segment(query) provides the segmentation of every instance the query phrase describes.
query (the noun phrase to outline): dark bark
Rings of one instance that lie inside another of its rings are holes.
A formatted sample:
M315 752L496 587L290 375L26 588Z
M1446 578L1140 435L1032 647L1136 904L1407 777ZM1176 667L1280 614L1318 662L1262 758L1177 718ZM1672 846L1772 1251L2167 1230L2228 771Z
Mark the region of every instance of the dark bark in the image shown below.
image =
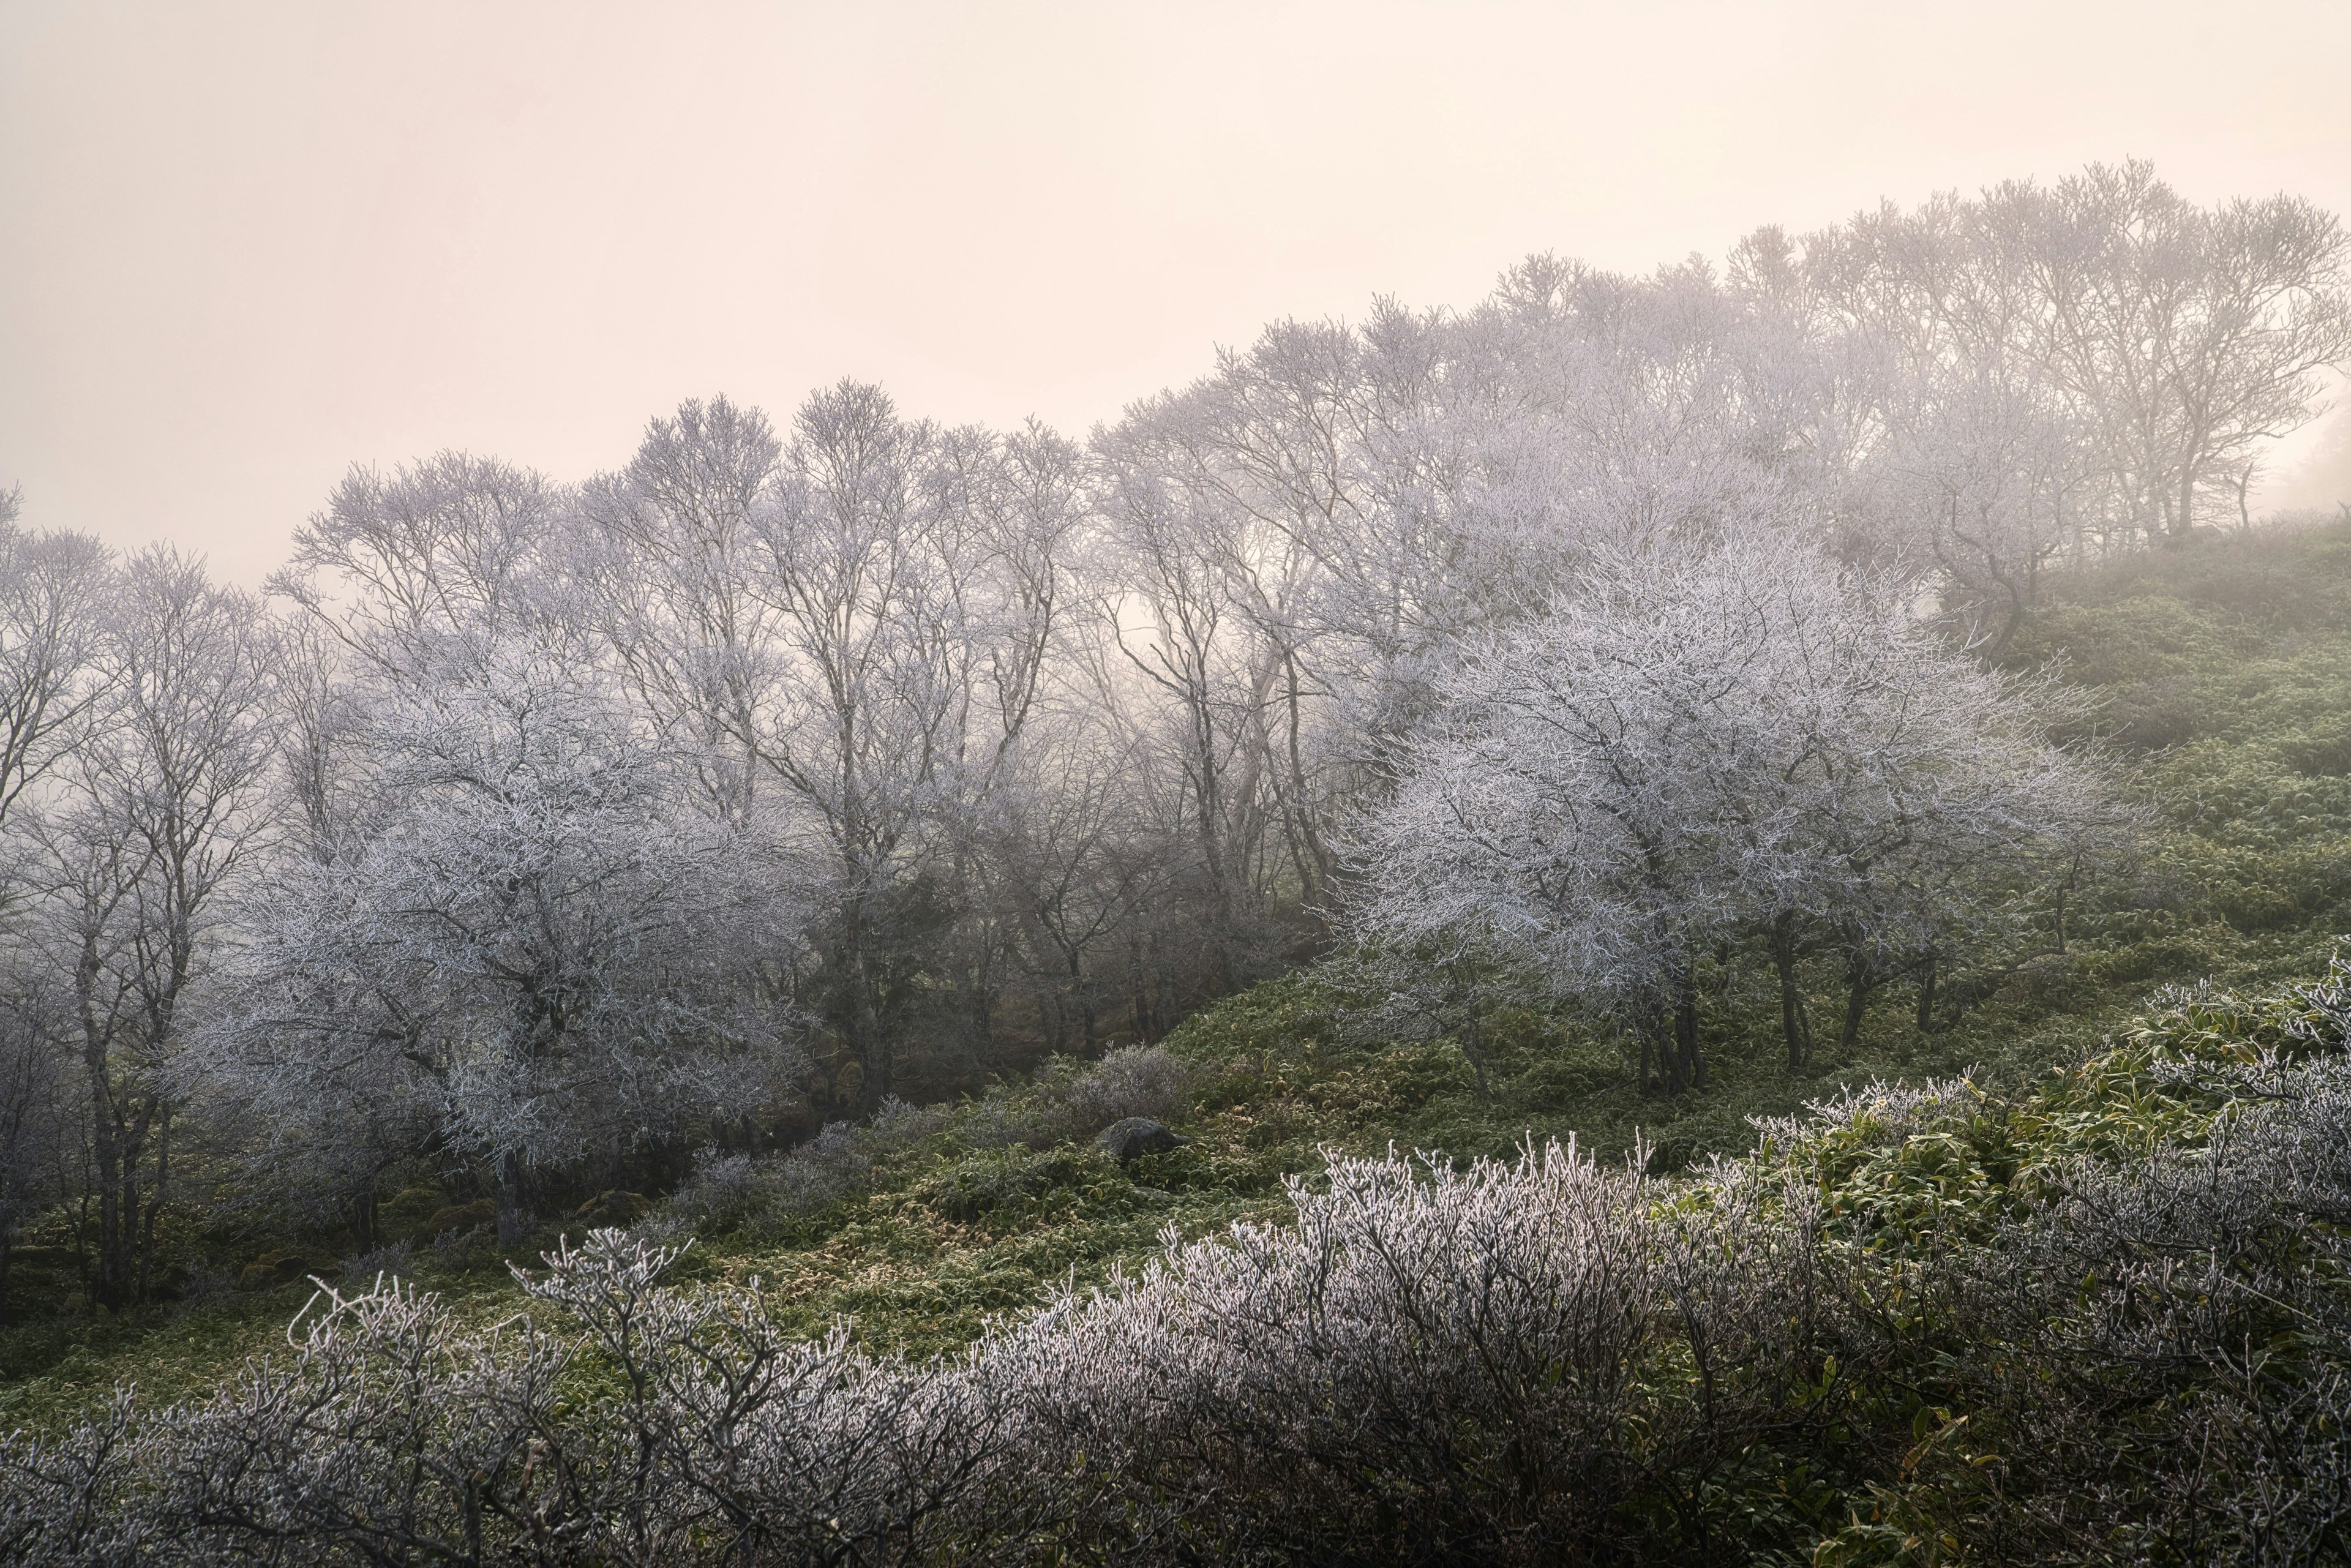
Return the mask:
M1686 981L1675 1010L1675 1033L1677 1051L1677 1074L1684 1088L1702 1090L1708 1085L1707 1066L1698 1044L1696 991Z
M1703 1089L1707 1082L1706 1066L1698 1043L1695 977L1686 968L1673 977L1669 998L1652 1013L1649 1032L1656 1040L1665 1092L1676 1097L1693 1089Z
M1461 1009L1462 1022L1459 1036L1464 1052L1473 1068L1479 1094L1483 1098L1491 1096L1488 1069L1474 980L1456 979L1456 1000Z
M1810 1068L1813 1055L1813 1040L1807 1004L1800 988L1797 968L1798 952L1792 919L1785 915L1774 924L1771 951L1780 992L1782 1019L1789 1071L1797 1071Z
M375 1180L371 1176L363 1183L353 1196L350 1205L350 1215L354 1253L363 1254L373 1250L381 1242L381 1227L378 1197Z
M1848 993L1840 1040L1842 1051L1849 1054L1857 1044L1869 1000L1880 983L1880 977L1866 958L1859 955L1849 956L1847 973Z
M495 1174L494 1195L497 1239L501 1245L511 1245L522 1238L527 1225L527 1217L524 1206L521 1174L513 1155L500 1158Z

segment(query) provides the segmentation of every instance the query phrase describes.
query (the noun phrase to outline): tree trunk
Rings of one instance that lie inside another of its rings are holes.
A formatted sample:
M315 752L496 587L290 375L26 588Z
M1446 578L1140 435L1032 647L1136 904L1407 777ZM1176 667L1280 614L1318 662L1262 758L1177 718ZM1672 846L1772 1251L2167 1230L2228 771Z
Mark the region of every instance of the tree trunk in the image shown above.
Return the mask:
M852 928L846 967L851 984L850 1010L852 1053L862 1068L861 1110L870 1117L891 1092L894 1053L881 1024L864 941L864 921L861 911Z
M494 1195L497 1239L502 1246L510 1245L519 1240L524 1234L526 1224L520 1173L514 1156L510 1155L499 1158L495 1175Z
M1463 1021L1460 1037L1464 1052L1473 1068L1478 1092L1481 1098L1490 1098L1490 1090L1483 1040L1478 1011L1474 982L1461 986L1459 995L1463 1011Z
M136 1176L144 1144L145 1113L125 1126L108 1076L104 1047L89 1047L84 1059L92 1082L92 1155L99 1201L99 1230L94 1301L110 1312L119 1312L130 1304L135 1291L141 1213Z
M350 1218L354 1253L362 1255L376 1249L380 1238L379 1208L374 1178L371 1176L353 1196L350 1205Z
M1698 1044L1697 1003L1694 987L1685 980L1675 1010L1675 1031L1677 1052L1677 1073L1683 1087L1700 1091L1707 1087L1706 1064Z
M168 1186L170 1112L167 1106L159 1117L157 1124L157 1163L152 1191L146 1204L138 1248L137 1298L144 1301L150 1294L152 1265L155 1251L155 1228L160 1211L165 1201Z
M1938 958L1930 951L1924 959L1920 978L1917 1011L1917 1027L1920 1033L1933 1032L1933 1013L1938 973Z
M1705 1064L1698 1044L1696 990L1694 977L1686 968L1673 977L1669 1001L1659 1007L1654 1017L1667 1092L1677 1096L1694 1088L1702 1089L1706 1084Z
M1791 922L1784 916L1773 925L1771 956L1779 985L1783 1033L1789 1070L1792 1072L1808 1069L1812 1060L1812 1036L1807 1005L1798 984L1796 946Z
M1849 1054L1856 1046L1869 999L1878 982L1873 968L1865 959L1855 956L1848 961L1848 996L1841 1036L1841 1051Z
M2192 526L2192 513L2195 481L2195 464L2184 464L2179 496L2179 507L2168 543L2176 546L2184 544L2190 536Z

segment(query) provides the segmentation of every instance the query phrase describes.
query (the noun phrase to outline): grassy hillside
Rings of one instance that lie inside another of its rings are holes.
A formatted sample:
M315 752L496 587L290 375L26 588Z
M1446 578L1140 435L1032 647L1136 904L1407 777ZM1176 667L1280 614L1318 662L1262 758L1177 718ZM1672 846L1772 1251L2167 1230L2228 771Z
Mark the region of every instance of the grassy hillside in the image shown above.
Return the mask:
M865 1343L925 1354L966 1343L987 1320L1154 1250L1165 1229L1197 1237L1240 1218L1285 1213L1284 1177L1321 1168L1323 1152L1421 1148L1466 1158L1569 1134L1606 1157L1646 1141L1658 1171L1753 1144L1752 1116L1783 1114L1852 1083L1970 1071L1979 1084L2020 1083L2099 1052L2165 984L2207 982L2244 989L2321 973L2351 907L2351 529L2332 527L2294 535L2218 541L2057 584L2052 606L2017 639L2021 662L2059 661L2106 699L2099 725L2138 768L2136 783L2159 821L2141 863L2073 893L2058 952L2053 906L2040 939L1945 986L1970 1006L1922 1032L1909 992L1885 993L1850 1052L1825 1040L1809 1075L1792 1077L1781 1061L1776 1003L1751 982L1721 976L1705 1008L1711 1086L1677 1101L1643 1095L1618 1041L1540 1016L1509 1011L1489 1020L1486 1091L1455 1041L1366 1039L1344 995L1303 977L1269 984L1194 1017L1164 1042L1164 1054L1101 1067L1066 1061L958 1107L903 1113L767 1165L719 1164L636 1223L701 1239L683 1267L685 1277L749 1279L813 1333L846 1313ZM274 1239L190 1223L178 1246L194 1285L181 1301L107 1321L63 1310L70 1282L62 1234L37 1235L14 1287L26 1320L0 1333L0 1426L47 1423L80 1409L124 1377L154 1400L201 1391L248 1354L276 1344L334 1253L334 1238ZM622 1196L503 1255L484 1232L435 1225L443 1196L425 1190L399 1203L412 1250L386 1260L486 1322L517 1304L504 1263L638 1207ZM1093 1128L1127 1109L1164 1111L1193 1144L1123 1168L1089 1147Z

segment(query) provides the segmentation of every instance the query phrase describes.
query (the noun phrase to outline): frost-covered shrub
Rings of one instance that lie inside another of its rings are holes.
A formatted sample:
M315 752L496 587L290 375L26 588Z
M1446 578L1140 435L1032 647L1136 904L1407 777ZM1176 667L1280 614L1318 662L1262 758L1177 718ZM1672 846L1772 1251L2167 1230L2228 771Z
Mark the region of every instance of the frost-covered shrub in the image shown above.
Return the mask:
M1966 1081L1861 1090L1768 1130L1758 1155L1666 1181L1553 1145L1509 1164L1339 1158L1290 1189L1297 1218L1166 1247L1141 1270L998 1326L966 1354L917 1366L862 1354L842 1328L812 1343L780 1323L758 1284L664 1284L677 1249L602 1230L524 1279L528 1311L486 1330L398 1282L316 1299L284 1354L258 1360L205 1401L139 1414L123 1395L74 1432L0 1440L0 1560L47 1564L496 1561L526 1563L1799 1561L1834 1565L1901 1561L2297 1563L2351 1557L2351 1063L2336 1053L2341 997L2310 990L2294 1002L2308 1029L2254 1047L2206 999L2029 1091L1998 1097ZM1087 1150L980 1150L918 1192L977 1199L998 1166L1008 1203L1086 1179ZM898 1115L798 1161L811 1184L927 1127ZM758 1193L786 1160L713 1164L704 1181Z
M383 1244L343 1261L341 1270L345 1278L353 1281L366 1281L379 1275L405 1276L409 1271L413 1250L412 1241L402 1239Z
M1633 1170L1605 1170L1555 1145L1510 1166L1482 1162L1464 1171L1395 1159L1332 1161L1324 1189L1293 1182L1296 1227L1242 1226L1224 1239L1175 1247L1137 1276L1091 1297L1070 1296L985 1344L978 1360L1019 1388L1023 1440L1091 1483L1076 1528L1102 1550L1144 1558L1178 1547L1210 1556L1380 1560L1552 1559L1571 1549L1603 1551L1640 1527L1624 1511L1638 1498L1696 1499L1698 1479L1765 1434L1784 1434L1816 1418L1804 1398L1813 1333L1809 1210L1801 1194L1754 1182L1723 1191L1715 1203L1660 1207L1660 1188ZM1677 1523L1703 1533L1702 1504Z
M2067 1558L2093 1535L2126 1559L2301 1563L2351 1551L2351 1065L2336 1056L2297 1067L2268 1054L2233 1070L2233 1094L2201 1137L2167 1143L2147 1158L2124 1163L2077 1154L2042 1174L2053 1198L2007 1220L1985 1245L1928 1255L1887 1278L1907 1291L1936 1342L1970 1346L1964 1359L1937 1354L1936 1380L1985 1437L1998 1437L1999 1466L1952 1464L1938 1478L1942 1509L1964 1512L1968 1537L2001 1562ZM1883 1335L1872 1354L1905 1369L1935 1352L1881 1311L1860 1321Z
M299 1559L584 1562L1018 1560L1039 1543L1140 1563L1182 1549L1235 1560L1340 1550L1427 1558L1468 1552L1526 1558L1622 1534L1624 1504L1660 1489L1677 1496L1740 1446L1805 1423L1808 1226L1801 1201L1763 1183L1661 1208L1657 1185L1554 1148L1509 1167L1338 1159L1322 1185L1293 1186L1300 1219L1171 1249L1140 1276L999 1331L963 1358L916 1367L862 1355L841 1330L811 1344L787 1333L757 1287L662 1285L674 1251L601 1230L522 1281L537 1311L473 1333L432 1297L392 1281L351 1297L324 1288L290 1358L260 1361L210 1399L136 1418L123 1406L59 1443L0 1448L0 1515L26 1563L106 1561L115 1541L155 1542L140 1560L226 1563L278 1552Z
M1063 1141L1084 1142L1111 1124L1133 1115L1174 1123L1187 1107L1195 1076L1189 1067L1160 1046L1114 1048L1097 1061L1079 1067L1058 1061L1040 1072L1035 1089L1023 1096L994 1094L964 1110L956 1125L959 1140L975 1149L992 1149L1019 1144L1040 1149Z
M742 1153L707 1153L658 1216L640 1229L657 1240L694 1231L715 1235L747 1227L761 1230L822 1209L869 1189L876 1162L901 1152L938 1127L942 1113L891 1099L864 1124L831 1123L805 1143L780 1154L758 1158Z
M349 1298L322 1287L323 1310L304 1317L291 1358L260 1360L209 1399L137 1417L122 1394L99 1419L56 1441L13 1437L0 1444L0 1559L23 1564L317 1563L892 1563L933 1559L981 1488L1019 1496L1026 1483L994 1476L1002 1421L967 1368L914 1368L862 1355L841 1330L810 1344L772 1320L756 1287L678 1290L658 1283L675 1253L601 1230L521 1282L542 1312L471 1332L436 1298L392 1282Z
M1102 1128L1126 1117L1140 1116L1165 1122L1175 1122L1185 1111L1193 1076L1187 1067L1160 1046L1129 1047L1114 1049L1076 1078L1061 1098L1062 1119L1072 1136L1090 1136Z

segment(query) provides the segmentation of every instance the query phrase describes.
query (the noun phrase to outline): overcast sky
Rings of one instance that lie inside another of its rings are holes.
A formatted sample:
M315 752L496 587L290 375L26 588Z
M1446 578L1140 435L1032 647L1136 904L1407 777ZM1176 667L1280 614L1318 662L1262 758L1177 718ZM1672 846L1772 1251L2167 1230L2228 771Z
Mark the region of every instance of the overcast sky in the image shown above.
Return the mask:
M2351 4L1685 5L1062 4L228 4L0 0L0 486L22 484L28 520L204 549L225 575L256 581L343 469L463 445L576 478L625 459L647 415L716 390L784 415L812 387L849 374L881 381L907 410L953 422L1040 416L1079 433L1280 317L1356 313L1378 292L1420 305L1470 303L1512 258L1543 248L1626 269L1725 248L1758 224L1817 226L1872 203L2139 155L2195 199L2287 189L2351 211Z

